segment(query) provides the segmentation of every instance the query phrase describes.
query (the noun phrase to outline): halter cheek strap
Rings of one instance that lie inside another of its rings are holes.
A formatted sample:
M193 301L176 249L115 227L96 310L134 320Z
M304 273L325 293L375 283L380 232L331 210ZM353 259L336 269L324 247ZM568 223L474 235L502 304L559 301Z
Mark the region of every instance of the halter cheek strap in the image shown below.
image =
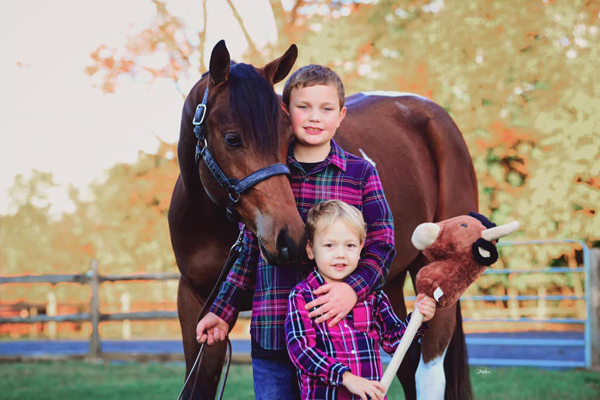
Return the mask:
M197 106L192 123L194 126L194 133L198 141L196 146L195 159L198 168L201 157L211 173L220 185L228 194L229 200L227 208L227 215L230 220L239 219L235 207L239 201L242 193L262 181L276 175L291 175L289 168L285 165L280 163L271 165L258 170L241 180L234 178L228 178L223 172L208 149L206 134L206 125L205 118L207 109L208 87L207 87L204 94L202 102Z

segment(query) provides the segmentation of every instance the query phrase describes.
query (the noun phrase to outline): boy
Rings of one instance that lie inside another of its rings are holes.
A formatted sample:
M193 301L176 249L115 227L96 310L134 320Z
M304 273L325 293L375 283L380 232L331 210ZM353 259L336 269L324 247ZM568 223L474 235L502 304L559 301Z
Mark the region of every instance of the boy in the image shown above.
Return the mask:
M321 286L314 294L321 295L307 306L320 307L309 314L320 322L327 321L333 326L351 311L357 301L363 301L370 292L382 286L395 254L392 215L384 196L380 180L374 167L365 160L345 152L332 139L346 113L344 89L340 77L326 66L308 65L294 72L285 84L282 107L290 119L294 136L288 154L287 163L291 171L291 185L301 217L305 220L307 212L314 204L331 199L344 200L363 212L369 227L361 259L355 271L343 281ZM293 399L299 397L296 369L289 359L284 328L289 292L310 272L306 266L280 268L270 265L261 257L256 238L247 228L244 232L243 249L231 270L208 314L197 325L197 336L200 343L207 341L209 345L224 339L228 332L228 325L236 315L241 292L254 288L251 327L252 348L251 353L256 399Z
M317 323L310 318L306 306L314 300L314 290L327 283L341 282L354 271L357 266L366 235L365 225L361 212L342 201L332 200L317 204L308 213L306 224L308 257L316 262L316 269L303 281L291 291L285 327L290 358L297 367L302 399L340 399L369 398L380 400L384 398L385 389L379 381L382 375L382 367L379 355L379 344L387 353L394 353L406 329L407 323L402 322L394 313L386 295L380 290L369 295L364 301L358 302L351 312L335 328L323 323ZM419 310L427 321L433 317L436 305L434 299L419 294L417 299ZM417 337L422 335L426 325L422 325L417 332Z

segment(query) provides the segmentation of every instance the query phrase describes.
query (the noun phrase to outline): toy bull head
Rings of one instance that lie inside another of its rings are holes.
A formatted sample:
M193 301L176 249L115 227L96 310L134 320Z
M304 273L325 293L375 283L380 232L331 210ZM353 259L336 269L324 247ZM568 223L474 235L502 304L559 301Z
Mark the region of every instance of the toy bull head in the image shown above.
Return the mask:
M413 244L418 250L422 250L425 257L431 262L420 270L416 278L417 293L423 293L437 300L440 308L445 308L454 304L469 286L473 282L482 274L484 270L498 259L498 254L495 243L501 238L519 229L519 222L514 222L500 226L495 225L482 215L473 212L466 215L453 218L437 223L423 223L416 228L411 239Z

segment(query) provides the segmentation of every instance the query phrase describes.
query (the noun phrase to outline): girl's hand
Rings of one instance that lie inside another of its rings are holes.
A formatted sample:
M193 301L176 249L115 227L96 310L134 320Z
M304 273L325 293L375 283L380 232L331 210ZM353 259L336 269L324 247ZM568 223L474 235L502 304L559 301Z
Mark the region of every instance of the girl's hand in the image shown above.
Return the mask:
M353 374L349 372L345 372L342 377L344 386L352 393L359 396L363 400L373 399L382 400L385 395L385 388L379 381L371 381Z
M432 319L435 313L436 307L436 303L434 299L423 294L419 294L416 299L418 306L418 310L424 317L422 322L426 322Z
M315 307L318 307L307 315L311 318L318 317L314 322L318 324L333 318L327 326L333 327L347 315L354 307L357 301L357 296L355 291L347 283L341 282L336 282L323 285L312 293L316 295L322 295L307 304L305 309L310 310Z

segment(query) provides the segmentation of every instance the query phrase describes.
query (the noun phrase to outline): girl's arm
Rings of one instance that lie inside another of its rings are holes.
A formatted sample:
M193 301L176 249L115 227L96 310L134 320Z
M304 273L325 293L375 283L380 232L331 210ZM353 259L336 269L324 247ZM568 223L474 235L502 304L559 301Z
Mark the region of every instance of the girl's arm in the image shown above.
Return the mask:
M387 296L382 290L376 292L374 301L375 321L377 329L380 335L380 343L384 351L392 355L398 346L403 335L410 320L410 313L407 317L406 321L402 321L394 312ZM421 337L428 328L428 323L423 323L415 335L415 339Z

